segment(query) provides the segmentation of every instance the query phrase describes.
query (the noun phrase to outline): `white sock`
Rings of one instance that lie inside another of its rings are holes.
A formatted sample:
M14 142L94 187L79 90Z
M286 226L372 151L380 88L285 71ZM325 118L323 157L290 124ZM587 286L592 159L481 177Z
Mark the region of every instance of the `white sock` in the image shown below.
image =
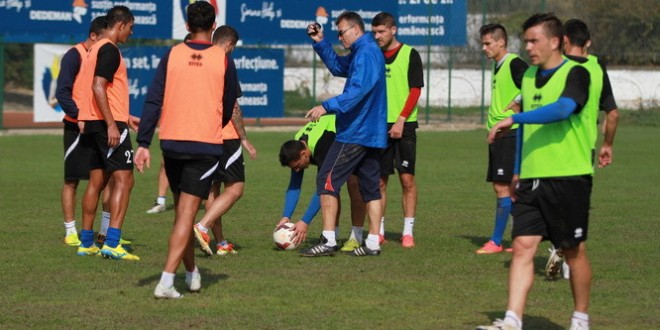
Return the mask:
M166 197L164 196L161 196L157 197L157 201L156 199L157 204L162 205L164 205L166 202Z
M367 236L366 243L366 247L370 249L371 250L380 250L379 239L379 235L370 234Z
M64 222L65 229L65 233L68 237L68 235L77 233L75 224L76 224L75 220L73 220L69 222Z
M363 240L363 227L352 226L351 231L350 238L348 239L352 238L356 240L359 244L362 244Z
M521 329L522 329L522 321L517 315L514 311L507 310L505 314L504 323L507 324L512 325Z
M383 236L384 236L385 231L384 227L384 223L385 221L384 217L381 218L379 234Z
M172 287L173 285L175 275L174 273L170 273L163 271L161 275L161 278L159 284L167 288Z
M196 226L198 229L199 230L205 233L209 233L208 232L209 229L204 226L200 223L197 223Z
M413 228L415 220L415 218L413 217L404 217L404 226L402 234L402 236L408 235L412 236L413 234Z
M337 245L336 240L335 231L329 230L331 231L328 231L324 230L323 232L322 230L322 235L326 238L327 242L325 244L326 246L333 247Z
M110 223L110 216L111 216L110 212L102 211L102 219L101 226L99 232L99 234L106 236Z
M199 271L198 269L195 265L195 269L191 272L186 271L186 280L188 281L192 281L193 275L197 273L198 275Z
M339 230L339 226L336 226L334 231L335 233L335 238L340 236L339 233L340 235Z
M576 311L574 311L571 321L571 325L576 324L589 325L589 318L588 314Z

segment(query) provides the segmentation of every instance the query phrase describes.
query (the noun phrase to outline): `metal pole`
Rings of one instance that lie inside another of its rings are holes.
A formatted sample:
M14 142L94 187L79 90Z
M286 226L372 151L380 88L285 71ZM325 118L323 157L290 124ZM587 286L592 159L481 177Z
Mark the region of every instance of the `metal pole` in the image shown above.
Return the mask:
M451 79L453 63L453 47L449 47L449 51L448 72L448 121L452 121L452 114L451 95L451 85L452 79Z
M481 88L481 100L480 119L480 123L483 124L485 119L485 65L486 61L485 56L482 55L481 58L482 81ZM482 0L482 26L486 24L486 0Z
M431 17L433 13L432 2L428 2L428 19L427 50L427 54L426 61L427 65L426 76L426 94L425 117L425 124L428 124L430 119L430 82L431 60L431 46L432 42L431 29Z
M310 108L315 106L316 104L316 73L317 61L316 54L314 51L312 52L313 56L312 67L313 71L312 86L312 90L311 94L312 98Z

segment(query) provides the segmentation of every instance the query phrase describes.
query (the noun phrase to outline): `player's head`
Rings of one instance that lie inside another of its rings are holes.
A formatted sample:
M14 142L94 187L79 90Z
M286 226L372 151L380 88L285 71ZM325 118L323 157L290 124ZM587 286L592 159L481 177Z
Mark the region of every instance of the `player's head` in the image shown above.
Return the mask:
M396 38L395 36L397 31L396 21L392 15L386 12L381 12L372 18L372 32L374 37L380 48L386 50L390 48Z
M488 24L483 26L479 29L480 37L483 51L487 58L499 61L507 52L508 36L505 28L500 24Z
M568 41L571 45L576 46L582 48L589 47L591 42L591 38L589 30L586 24L582 21L578 19L570 19L564 23L564 42Z
M128 38L133 31L134 17L132 13L128 7L121 5L119 5L112 8L107 12L106 17L106 26L108 30L113 30L116 35L117 42L122 43L126 42Z
M217 28L214 33L212 40L213 44L221 47L227 54L231 53L234 49L239 39L238 33L232 26L224 25Z
M550 60L556 58L557 55L561 56L563 36L563 26L561 21L553 13L537 13L526 20L522 25L524 36L525 47L532 64L542 66Z
M98 16L92 20L92 21L89 28L88 37L90 40L94 42L101 38L102 35L106 28L107 24L107 20L105 15L101 15L103 16Z
M360 15L354 12L350 11L345 11L337 17L336 21L336 25L338 30L338 37L344 48L349 49L352 44L359 38L364 34L364 23Z
M295 140L289 140L284 143L281 147L279 155L279 159L282 166L290 167L293 171L298 172L305 169L309 166L310 162L311 152L305 143L301 141Z
M205 1L197 1L187 6L186 14L187 12L187 23L186 23L188 30L192 33L208 32L212 31L215 27L215 10L213 6L209 3Z

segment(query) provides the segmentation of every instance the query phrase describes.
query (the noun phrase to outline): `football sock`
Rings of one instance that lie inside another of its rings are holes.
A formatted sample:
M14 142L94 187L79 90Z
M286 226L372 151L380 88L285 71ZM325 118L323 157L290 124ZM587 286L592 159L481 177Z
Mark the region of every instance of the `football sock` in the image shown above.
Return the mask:
M326 238L327 242L325 244L326 246L333 247L337 245L336 240L335 231L329 230L331 231L328 231L324 230L323 232L322 230L322 235Z
M220 242L215 245L219 248L225 246L229 245L227 244L229 243L225 240L224 240Z
M76 221L74 220L73 220L69 222L64 222L65 229L65 233L67 236L71 234L77 233L75 223L76 225Z
M111 227L109 228L108 229L105 244L112 248L116 248L118 246L121 235L121 229Z
M159 284L167 288L172 287L173 285L175 275L174 273L170 273L163 271L161 275L160 283Z
M512 203L510 197L497 198L497 208L495 218L495 225L491 239L495 244L499 246L501 244L506 227L509 215L511 211L511 207Z
M80 236L81 240L81 246L85 248L87 248L91 247L94 242L94 234L93 230L85 230L83 229Z
M515 312L508 310L507 310L505 314L505 317L503 321L506 324L512 325L522 329L522 322Z
M349 239L352 238L356 240L359 244L362 244L363 242L363 227L352 226L351 231L351 233Z
M381 218L379 234L384 236L385 231L384 227L384 223L385 221L384 217Z
M588 314L576 311L574 311L571 321L571 324L574 325L580 324L585 325L589 325L589 318Z
M197 223L196 225L197 229L203 232L204 233L208 233L208 231L209 229L204 226L200 223Z
M192 281L193 276L195 273L199 273L199 271L197 267L195 265L195 269L191 272L186 271L186 279L188 282Z
M413 228L415 220L415 218L413 217L404 217L404 226L402 234L402 236L409 235L413 236Z
M379 235L369 234L367 237L365 244L367 248L368 248L371 250L380 250L379 239Z
M166 202L166 197L164 196L158 196L156 200L157 204L162 205L164 205Z
M101 226L99 232L99 234L106 236L109 226L110 222L110 212L102 211L102 219Z

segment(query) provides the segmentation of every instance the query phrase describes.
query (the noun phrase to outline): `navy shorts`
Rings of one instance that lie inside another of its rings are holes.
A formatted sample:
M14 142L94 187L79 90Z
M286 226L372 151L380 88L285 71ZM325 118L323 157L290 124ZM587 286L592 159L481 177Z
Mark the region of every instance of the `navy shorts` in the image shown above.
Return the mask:
M179 194L182 192L204 199L208 198L215 172L219 164L219 159L216 157L196 158L192 157L179 157L168 153L164 153L164 161L166 174L169 182L171 191L175 194Z
M214 183L222 183L245 182L245 170L244 159L242 153L242 147L240 139L223 140L223 153L220 158L220 162L214 178Z
M368 202L373 200L377 200L381 198L379 186L380 174L380 169L379 162L381 149L367 147L355 144L345 143L334 141L330 148L317 176L317 192L319 195L324 194L339 195L341 186L345 183L351 174L357 175L359 187L364 202Z
M550 240L556 248L572 248L587 240L588 232L588 223L590 204L590 197L592 189L592 175L570 177L520 180L516 193L517 197L512 210L513 222L512 237L523 236L542 236L544 240Z
M64 180L87 180L89 179L91 152L88 141L80 132L77 124L66 121L64 121L64 132L63 136L64 156Z
M405 122L401 139L394 139L388 138L388 147L382 151L380 165L381 176L386 176L394 174L395 169L401 174L405 173L415 175L416 147L416 130L418 126L418 122ZM392 128L392 124L388 124L388 130Z
M515 158L516 146L516 130L511 130L511 131L502 136L495 139L493 143L488 146L489 150L488 157L489 162L488 165L486 181L488 182L509 183L512 181Z
M85 134L90 144L91 158L90 169L102 169L108 172L112 172L118 170L128 170L132 171L134 167L133 158L133 151L131 139L127 123L121 122L116 122L117 127L120 135L120 144L115 148L108 147L107 127L105 121L101 120L99 121L91 121L85 122Z

